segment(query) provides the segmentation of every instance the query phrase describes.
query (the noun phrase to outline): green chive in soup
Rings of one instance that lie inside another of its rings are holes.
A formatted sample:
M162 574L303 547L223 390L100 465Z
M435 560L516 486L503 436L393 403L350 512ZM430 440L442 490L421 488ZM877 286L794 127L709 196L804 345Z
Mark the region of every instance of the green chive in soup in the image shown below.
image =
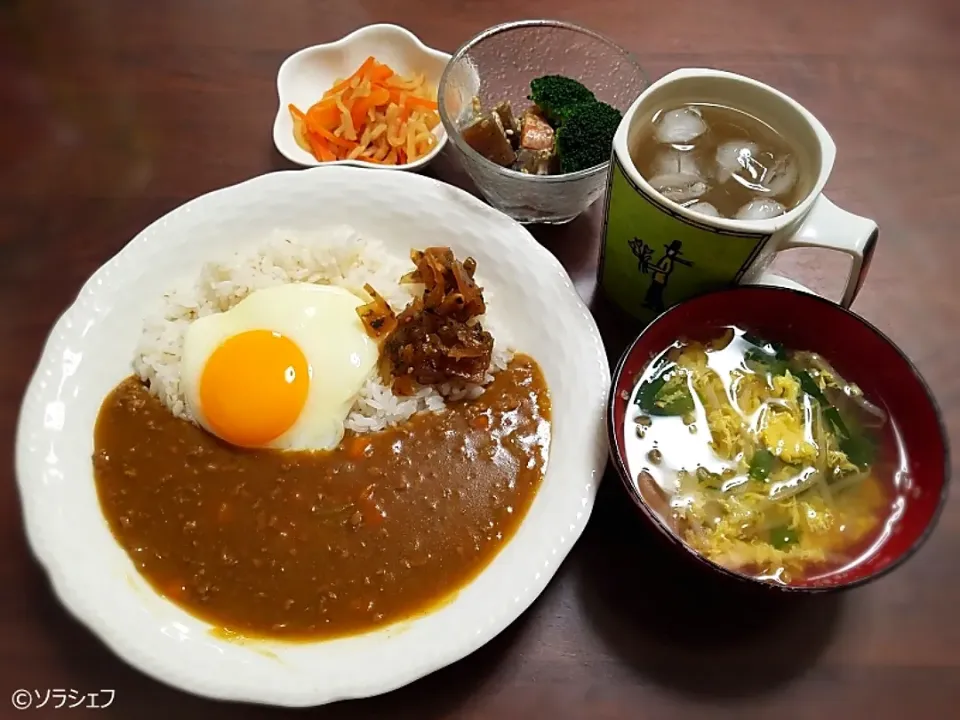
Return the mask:
M654 358L631 393L625 427L627 465L641 495L683 541L705 557L729 569L781 584L802 584L848 568L873 554L902 512L904 500L897 488L905 459L893 420L816 353L790 350L732 326L710 342L679 341Z

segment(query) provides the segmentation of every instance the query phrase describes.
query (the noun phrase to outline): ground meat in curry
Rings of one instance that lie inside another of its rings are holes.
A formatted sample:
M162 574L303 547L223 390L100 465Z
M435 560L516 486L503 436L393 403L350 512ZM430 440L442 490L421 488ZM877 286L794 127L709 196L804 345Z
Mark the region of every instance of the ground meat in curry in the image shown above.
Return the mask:
M452 404L446 412L420 414L398 427L362 436L349 434L334 452L241 451L176 418L133 377L123 382L105 399L96 426L94 468L101 505L113 532L144 577L163 595L215 626L250 636L315 639L359 633L416 615L437 604L475 577L515 532L539 488L547 460L550 437L550 404L542 373L532 359L519 354L476 401Z

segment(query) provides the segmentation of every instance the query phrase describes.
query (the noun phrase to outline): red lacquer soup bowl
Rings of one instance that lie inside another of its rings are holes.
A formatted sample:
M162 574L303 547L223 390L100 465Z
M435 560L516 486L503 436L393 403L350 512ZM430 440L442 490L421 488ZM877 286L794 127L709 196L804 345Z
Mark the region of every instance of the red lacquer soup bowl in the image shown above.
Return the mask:
M662 314L643 331L621 358L614 376L609 405L608 424L611 454L627 492L644 516L680 551L710 570L736 579L789 592L820 592L858 586L891 571L916 552L932 532L946 498L950 464L948 442L936 403L916 368L890 340L865 320L829 301L807 293L780 288L742 287L706 295L681 303ZM658 501L640 490L628 467L625 432L636 432L636 425L629 417L631 392L651 360L680 339L708 340L732 325L790 349L816 352L826 359L844 379L861 387L866 398L886 411L899 439L901 470L891 482L891 512L882 528L858 556L857 562L844 563L830 571L792 579L787 583L727 569L701 555L681 540L651 503Z

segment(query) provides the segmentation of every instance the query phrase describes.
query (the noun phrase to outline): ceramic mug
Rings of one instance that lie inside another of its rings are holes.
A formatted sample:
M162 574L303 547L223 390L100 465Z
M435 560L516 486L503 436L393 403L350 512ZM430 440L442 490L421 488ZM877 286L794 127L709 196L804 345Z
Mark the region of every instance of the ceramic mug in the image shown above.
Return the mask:
M612 162L608 181L598 281L609 298L630 314L645 321L682 300L731 285L757 283L778 252L789 248L806 247L829 248L851 256L852 266L842 296L841 305L849 308L863 284L879 232L875 222L840 209L821 194L833 167L837 148L823 125L799 103L775 89L746 77L710 69L682 69L669 74L646 89L626 112L614 138ZM640 174L632 161L629 149L657 111L686 103L715 104L735 108L760 118L782 133L795 147L800 169L798 182L805 184L802 201L784 214L774 218L751 221L709 217L692 212L658 193Z

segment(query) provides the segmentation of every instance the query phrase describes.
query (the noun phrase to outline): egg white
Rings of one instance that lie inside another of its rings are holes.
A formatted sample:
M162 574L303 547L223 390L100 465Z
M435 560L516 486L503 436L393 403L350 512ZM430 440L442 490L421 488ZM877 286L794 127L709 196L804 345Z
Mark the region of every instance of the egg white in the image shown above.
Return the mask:
M373 371L378 359L378 347L365 331L355 309L365 302L349 290L336 286L294 283L254 291L230 310L196 319L186 330L180 369L181 385L189 412L199 425L214 434L204 415L199 396L199 384L207 360L216 348L232 336L251 330L269 330L285 336L297 344L307 360L310 380L306 402L296 422L282 434L263 447L291 450L322 450L336 447L344 435L344 422L364 383Z

